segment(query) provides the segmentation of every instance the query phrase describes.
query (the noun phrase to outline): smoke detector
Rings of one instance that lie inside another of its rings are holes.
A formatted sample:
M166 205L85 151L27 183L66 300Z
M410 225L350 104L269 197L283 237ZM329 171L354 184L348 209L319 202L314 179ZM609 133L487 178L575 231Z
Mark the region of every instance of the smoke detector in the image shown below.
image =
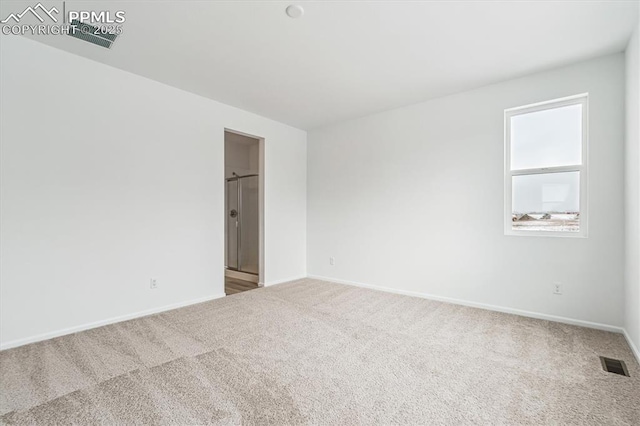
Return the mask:
M286 9L286 14L291 18L295 19L300 17L304 14L304 10L302 6L298 5L289 5Z

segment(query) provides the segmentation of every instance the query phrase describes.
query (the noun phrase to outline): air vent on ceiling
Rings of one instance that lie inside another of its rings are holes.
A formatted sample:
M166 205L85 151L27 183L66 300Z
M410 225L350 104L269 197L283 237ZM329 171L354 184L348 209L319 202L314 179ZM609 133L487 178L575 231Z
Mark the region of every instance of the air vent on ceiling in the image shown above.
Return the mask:
M625 376L629 377L629 374L624 361L600 356L601 363L604 370L608 372Z
M70 25L74 28L69 33L70 36L89 42L102 47L109 48L117 38L117 34L105 33L100 28L84 23L82 23L77 20L73 20Z

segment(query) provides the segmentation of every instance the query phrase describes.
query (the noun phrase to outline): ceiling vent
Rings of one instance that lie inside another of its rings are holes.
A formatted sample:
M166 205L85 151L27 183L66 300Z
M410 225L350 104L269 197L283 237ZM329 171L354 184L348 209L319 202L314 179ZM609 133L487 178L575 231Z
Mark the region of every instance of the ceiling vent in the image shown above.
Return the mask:
M604 370L608 372L625 376L630 377L624 361L600 356L601 363Z
M69 36L109 49L115 41L117 37L117 34L104 33L100 28L81 22L77 20L73 20L70 25L75 29L69 32Z

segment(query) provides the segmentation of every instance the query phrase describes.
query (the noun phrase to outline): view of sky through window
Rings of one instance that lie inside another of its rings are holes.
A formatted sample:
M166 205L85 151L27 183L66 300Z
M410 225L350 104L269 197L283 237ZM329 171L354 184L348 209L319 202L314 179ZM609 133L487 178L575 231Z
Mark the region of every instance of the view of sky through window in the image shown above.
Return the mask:
M575 165L581 164L582 132L581 118L582 114L582 105L578 104L513 116L511 120L511 170L518 170L536 168Z

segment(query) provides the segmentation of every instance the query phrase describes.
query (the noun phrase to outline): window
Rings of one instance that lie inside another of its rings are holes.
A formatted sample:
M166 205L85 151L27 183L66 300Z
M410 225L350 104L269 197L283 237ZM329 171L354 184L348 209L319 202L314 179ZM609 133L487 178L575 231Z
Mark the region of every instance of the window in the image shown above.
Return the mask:
M585 94L538 104L505 110L505 235L515 235L587 236L587 122L588 96Z

